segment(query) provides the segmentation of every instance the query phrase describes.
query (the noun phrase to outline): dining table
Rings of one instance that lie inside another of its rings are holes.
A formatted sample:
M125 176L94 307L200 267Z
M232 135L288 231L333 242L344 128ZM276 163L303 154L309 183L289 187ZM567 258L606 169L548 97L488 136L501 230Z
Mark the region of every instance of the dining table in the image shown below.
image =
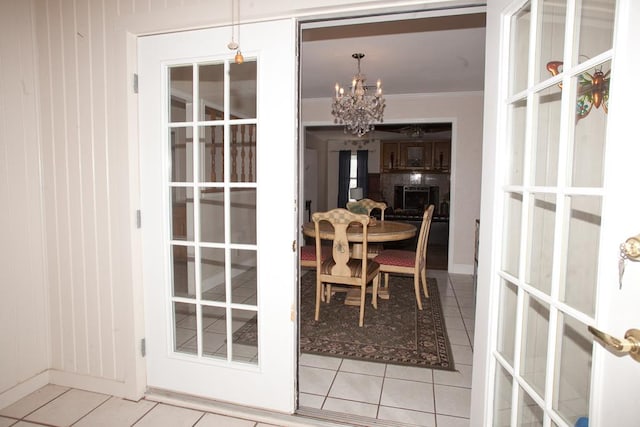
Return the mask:
M404 222L385 220L383 221L372 218L372 221L368 227L367 232L367 242L381 243L409 239L416 235L417 229L413 224ZM347 240L352 243L351 247L352 257L357 258L362 258L363 227L354 223L347 228ZM323 240L332 240L334 236L333 228L330 223L323 221L319 223L319 238ZM303 224L302 231L305 236L316 238L315 226L314 222L307 222ZM351 305L355 305L359 304L359 296L355 295L353 298L347 297L344 304ZM379 289L379 297L383 299L389 299L388 289Z

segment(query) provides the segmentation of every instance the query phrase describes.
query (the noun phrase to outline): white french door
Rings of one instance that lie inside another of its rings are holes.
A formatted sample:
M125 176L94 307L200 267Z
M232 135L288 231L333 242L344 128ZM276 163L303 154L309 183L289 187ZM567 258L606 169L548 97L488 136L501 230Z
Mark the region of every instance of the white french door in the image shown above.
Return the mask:
M295 24L292 19L238 26L237 31L244 62L235 63L235 52L226 48L233 31L228 27L141 37L138 44L142 240L145 299L147 378L148 387L290 413L294 412L296 359L295 334L295 256L291 246L296 237L295 197L296 191L296 99Z
M496 140L485 139L485 180L491 183L484 187L481 223L480 277L475 340L481 351L475 355L472 425L513 426L635 426L639 399L640 364L624 354L605 349L587 330L590 325L622 339L628 329L640 329L640 263L627 261L620 281L620 244L640 232L640 202L635 176L640 150L637 134L637 85L640 2L633 0L532 0L512 2L491 1L487 22L501 25L499 38L488 38L501 53L493 56L487 70L497 70L497 77L488 76L487 105L496 104L495 123L487 122Z

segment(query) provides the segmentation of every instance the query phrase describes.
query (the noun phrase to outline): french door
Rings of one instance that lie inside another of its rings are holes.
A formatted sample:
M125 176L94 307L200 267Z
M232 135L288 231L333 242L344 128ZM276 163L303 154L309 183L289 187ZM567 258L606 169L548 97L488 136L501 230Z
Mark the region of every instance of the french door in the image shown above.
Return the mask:
M141 186L141 207L145 301L147 378L148 387L290 413L295 410L295 256L291 246L296 237L295 196L296 192L295 131L296 116L295 25L291 19L272 22L141 37L138 44ZM236 52L227 49L234 30L245 61L235 61Z
M637 136L637 83L640 4L633 0L530 0L513 2L500 11L500 17L488 15L488 22L501 22L500 55L492 56L499 64L495 90L484 95L497 99L495 156L490 161L493 168L493 206L483 206L482 227L480 261L483 274L479 302L476 341L487 340L486 351L475 356L473 407L483 406L482 415L473 411L473 425L514 426L637 426L637 407L639 400L640 364L624 354L604 348L588 331L590 325L621 338L627 329L640 329L640 264L620 259L620 244L640 232L640 204L635 176L640 149Z

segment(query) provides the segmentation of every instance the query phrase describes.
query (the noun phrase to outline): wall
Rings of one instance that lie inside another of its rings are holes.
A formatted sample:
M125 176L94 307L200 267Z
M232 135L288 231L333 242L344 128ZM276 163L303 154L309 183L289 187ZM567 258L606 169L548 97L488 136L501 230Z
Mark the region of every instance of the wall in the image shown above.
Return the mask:
M7 232L3 247L4 285L0 291L0 300L9 304L9 310L2 310L3 322L0 338L3 350L17 343L20 352L3 352L0 393L12 388L16 394L4 393L2 397L9 399L37 388L33 382L39 372L48 372L50 382L137 399L145 392L145 364L140 352L140 341L144 336L144 316L139 229L135 226L139 201L138 179L137 100L131 87L136 66L136 35L228 24L231 16L231 2L218 0L112 1L88 0L29 0L20 2L1 0L2 11L0 34L1 56L19 60L0 64L2 73L1 100L3 173L1 195L11 208L0 214L0 227ZM277 17L384 11L399 7L396 2L361 0L307 0L303 2L276 0L267 2L240 2L240 16L246 21ZM403 3L406 10L431 3L435 6L460 4L464 1L408 1Z
M400 95L386 95L385 123L403 123L416 121L453 122L452 145L450 220L449 270L454 273L473 274L475 219L479 218L480 198L483 104L483 94L478 92L471 93L459 93ZM329 109L330 99L307 99L302 102L302 123L325 124L334 123Z
M19 385L29 381L35 386L48 383L48 377L39 374L46 371L49 365L49 351L47 291L45 279L47 272L45 263L46 255L43 233L43 209L40 146L41 140L37 125L37 118L39 113L34 36L34 24L30 2L1 1L0 27L2 34L0 39L0 128L0 198L2 205L0 212L1 241L0 254L0 408L21 393Z

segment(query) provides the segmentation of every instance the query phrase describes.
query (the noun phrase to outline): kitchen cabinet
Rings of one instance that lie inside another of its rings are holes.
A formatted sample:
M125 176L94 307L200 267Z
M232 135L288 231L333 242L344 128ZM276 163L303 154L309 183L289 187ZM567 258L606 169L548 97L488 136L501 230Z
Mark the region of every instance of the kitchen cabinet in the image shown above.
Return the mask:
M450 141L403 141L383 142L381 153L381 172L423 171L436 172L449 172L450 166Z

